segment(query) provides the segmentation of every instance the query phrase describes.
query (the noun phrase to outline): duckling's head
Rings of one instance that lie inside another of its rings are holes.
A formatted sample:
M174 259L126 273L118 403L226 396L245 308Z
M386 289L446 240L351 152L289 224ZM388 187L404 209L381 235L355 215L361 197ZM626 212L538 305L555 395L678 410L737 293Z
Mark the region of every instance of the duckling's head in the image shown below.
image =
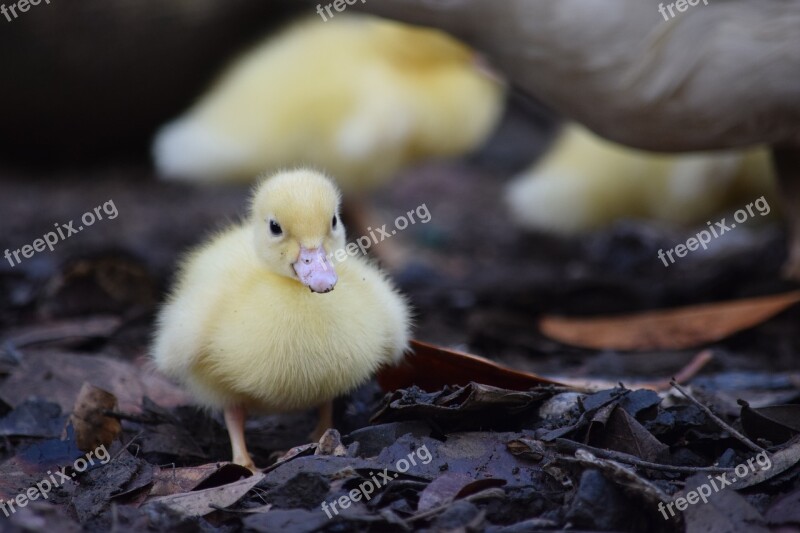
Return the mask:
M277 273L294 279L318 293L324 293L333 290L338 278L330 258L332 253L344 247L345 241L345 232L339 216L340 192L329 178L315 171L301 169L281 172L263 181L256 189L252 200L251 215L255 231L255 243L257 254L267 268Z

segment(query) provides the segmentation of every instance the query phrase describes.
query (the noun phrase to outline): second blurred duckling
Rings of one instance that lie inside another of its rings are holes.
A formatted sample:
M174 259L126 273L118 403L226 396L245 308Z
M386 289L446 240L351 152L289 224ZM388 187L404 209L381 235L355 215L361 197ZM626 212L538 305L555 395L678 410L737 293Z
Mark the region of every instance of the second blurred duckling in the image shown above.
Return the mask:
M565 235L575 234L604 227L621 218L643 218L681 225L704 223L712 216L730 208L738 208L764 195L771 198L775 193L775 177L768 151L762 148L734 151L666 154L636 150L605 140L576 124L567 124L553 146L534 167L511 182L506 191L506 200L513 216L522 227Z
M323 24L317 17L302 20L257 46L234 64L212 89L185 114L158 132L153 149L157 171L166 177L206 182L247 181L260 172L301 164L323 169L336 179L346 196L358 194L385 183L404 166L425 158L456 156L472 150L485 140L498 120L503 106L503 86L480 69L475 52L444 33L365 16L339 16Z

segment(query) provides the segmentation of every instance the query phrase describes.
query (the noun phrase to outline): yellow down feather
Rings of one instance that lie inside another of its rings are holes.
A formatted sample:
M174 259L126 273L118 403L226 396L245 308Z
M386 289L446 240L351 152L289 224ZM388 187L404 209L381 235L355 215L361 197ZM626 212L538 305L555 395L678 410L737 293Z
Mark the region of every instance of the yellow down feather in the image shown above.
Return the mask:
M331 218L339 210L339 195L332 182L314 171L299 170L281 173L263 182L255 192L250 216L244 223L232 226L189 254L183 263L175 287L159 315L152 354L158 369L186 384L201 405L216 408L242 406L252 411L275 412L314 407L365 382L380 365L392 363L402 356L409 338L409 312L405 301L377 269L360 257L349 257L334 267L340 279L331 293L313 293L292 275L291 264L296 260L300 244L325 247L329 253L344 246L345 236L341 223L331 229ZM267 237L267 218L278 219L285 235L280 240Z

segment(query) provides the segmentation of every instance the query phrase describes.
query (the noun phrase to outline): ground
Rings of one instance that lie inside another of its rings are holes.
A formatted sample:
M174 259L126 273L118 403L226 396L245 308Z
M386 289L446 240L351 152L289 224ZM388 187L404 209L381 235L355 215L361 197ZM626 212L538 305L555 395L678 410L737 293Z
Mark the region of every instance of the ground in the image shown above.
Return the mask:
M282 452L301 445L314 422L312 413L259 418L249 423L247 437L258 465L270 469L254 477L230 464L226 434L217 414L197 411L180 389L154 373L146 357L154 310L169 285L177 258L185 249L242 214L248 192L246 185L205 187L158 181L144 158L71 169L3 168L0 181L1 243L14 252L63 224L90 211L104 218L16 265L0 261L2 349L0 393L3 475L0 491L6 503L45 479L47 470L72 465L46 502L39 498L0 518L16 528L103 531L197 529L235 531L459 530L530 531L567 527L608 531L761 531L800 527L800 516L794 508L799 492L796 409L771 424L758 417L758 408L800 400L798 307L791 308L760 325L697 348L630 352L571 347L542 335L536 324L541 315L592 316L730 300L792 290L778 275L785 254L784 235L778 224L740 229L720 248L665 268L656 255L692 233L643 221L621 221L612 228L571 240L524 233L511 222L501 202L504 182L542 149L550 129L512 115L486 150L460 161L426 163L407 170L374 198L380 220L393 224L396 217L424 204L431 221L413 224L392 239L409 251L407 265L391 274L414 305L416 339L481 355L518 369L553 378L609 379L611 384L670 378L704 347L715 357L689 384L696 397L761 446L773 446L768 478L741 492L729 488L665 521L658 509L659 499L704 483L708 467L733 468L750 458L753 475L764 466L752 460L758 454L678 393L615 388L582 395L560 386L515 392L474 384L428 392L411 387L385 397L374 382L337 402L336 434L273 465ZM78 473L74 460L105 443L98 426L109 430L108 459ZM114 394L111 407L101 408L81 390L84 381ZM630 479L617 465L632 457L678 469L638 468ZM90 423L74 414L66 431L67 414L77 412L76 400L95 416ZM326 512L321 503L339 502L337 512ZM754 409L745 415L740 398Z

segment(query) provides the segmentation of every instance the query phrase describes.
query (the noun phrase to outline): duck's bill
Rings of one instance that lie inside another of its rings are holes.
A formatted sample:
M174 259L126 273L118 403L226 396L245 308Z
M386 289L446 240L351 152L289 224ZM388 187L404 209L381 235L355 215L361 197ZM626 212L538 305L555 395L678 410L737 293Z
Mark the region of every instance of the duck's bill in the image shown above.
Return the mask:
M325 293L333 290L338 280L338 277L332 264L328 258L325 250L323 246L313 249L308 249L301 246L300 253L297 261L293 265L294 270L300 282L307 286L312 291L318 293Z

